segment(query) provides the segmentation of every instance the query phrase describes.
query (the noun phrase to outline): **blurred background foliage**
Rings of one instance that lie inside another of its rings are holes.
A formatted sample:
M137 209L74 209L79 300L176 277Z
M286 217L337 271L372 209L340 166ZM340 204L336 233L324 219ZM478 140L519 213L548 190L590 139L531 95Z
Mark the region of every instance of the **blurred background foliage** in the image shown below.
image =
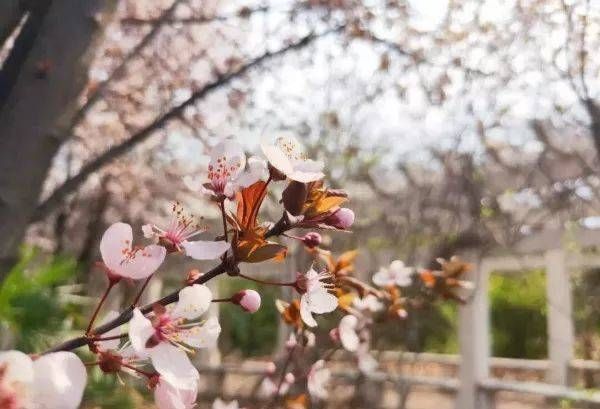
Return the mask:
M490 301L492 332L492 346L493 356L516 358L543 359L547 357L546 282L544 271L536 270L517 275L509 275L493 274L490 279Z
M220 321L222 328L222 334L220 338L220 349L223 354L236 352L246 357L270 355L275 348L278 340L278 328L279 314L275 306L275 300L282 297L279 288L269 286L255 285L245 280L220 280L219 294L233 294L244 289L255 289L261 294L262 300L260 310L253 314L246 313L238 306L225 302L220 308Z
M10 272L0 287L0 323L6 330L5 338L11 337L14 344L18 349L28 352L38 351L54 340L57 334L70 328L72 320L77 318L80 309L76 302L78 298L70 293L71 288L67 285L77 272L77 264L72 258L61 256L46 256L32 248L24 248L21 253L20 261Z

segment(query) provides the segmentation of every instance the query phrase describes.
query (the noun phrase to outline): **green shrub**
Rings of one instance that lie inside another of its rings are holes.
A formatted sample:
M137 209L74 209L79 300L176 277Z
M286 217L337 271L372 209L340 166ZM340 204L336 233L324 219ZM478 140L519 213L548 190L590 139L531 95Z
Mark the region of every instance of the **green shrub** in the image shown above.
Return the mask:
M221 305L219 320L223 328L220 337L221 350L225 353L236 351L241 352L243 356L257 356L271 353L277 344L279 315L275 305L275 300L280 297L280 288L269 286L258 286L246 280L221 280L220 292L223 296L233 294L242 289L256 289L262 296L261 308L255 314L249 314L243 311L239 306L228 303Z
M494 356L505 357L535 359L547 358L546 283L545 271L537 270L516 275L507 275L493 274L490 279L490 300L492 335L492 350Z

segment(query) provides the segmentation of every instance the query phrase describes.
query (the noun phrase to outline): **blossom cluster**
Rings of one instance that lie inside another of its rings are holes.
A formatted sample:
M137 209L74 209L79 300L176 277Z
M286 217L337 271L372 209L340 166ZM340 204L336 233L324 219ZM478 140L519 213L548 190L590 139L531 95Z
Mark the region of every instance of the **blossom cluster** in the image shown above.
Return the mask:
M57 409L79 408L86 384L87 368L96 366L106 374L126 374L144 382L152 390L158 409L191 409L196 405L200 376L190 358L197 349L216 347L221 330L218 320L208 314L211 303L231 302L250 314L259 311L262 296L254 290L247 289L217 300L205 282L224 273L265 284L292 287L297 295L294 299L276 301L282 319L292 330L286 348L289 358L281 368L273 363L271 373L264 377L260 390L263 398L295 408L307 407L309 399L326 399L331 375L327 366L328 355L319 358L307 368L294 364L293 359L315 347L319 315L340 311L339 322L329 333L333 351L341 347L355 355L359 369L367 374L377 369L377 362L370 354L370 330L378 313L392 319L405 319L407 299L399 290L419 281L424 289L460 301L455 289L469 286L461 277L470 267L458 259L440 260L442 269L416 271L397 260L373 275L374 287L354 276L356 251L346 252L337 259L322 247L321 229L348 231L354 222L354 211L342 206L349 200L346 192L326 187L322 163L307 158L300 143L293 137L285 136L262 144L264 158L246 156L241 146L230 138L214 146L204 178L185 178L186 185L216 205L222 214L223 233L212 238L204 237L209 229L176 202L172 206L172 218L168 225L148 223L140 231L149 244L134 244L134 229L125 222L113 223L104 233L100 243L101 262L97 264L106 275L108 284L93 313L83 337L69 341L41 355L27 355L18 351L0 352L0 407L8 409L40 408ZM149 305L140 306L139 301L146 286L169 255L181 255L196 260L217 260L218 266L202 275L196 270L187 274L182 288ZM269 282L241 273L241 264L284 259L287 253L287 246L271 239L277 236L300 241L307 252L313 256L313 262L291 282ZM94 325L111 290L122 281L140 281L139 292L128 308L121 312L107 312L100 325ZM259 214L270 184L287 181L281 197L282 216L276 223L259 222ZM85 345L96 359L85 363L71 350ZM212 405L214 409L239 408L238 403L218 400ZM302 237L289 233L292 229L309 229Z

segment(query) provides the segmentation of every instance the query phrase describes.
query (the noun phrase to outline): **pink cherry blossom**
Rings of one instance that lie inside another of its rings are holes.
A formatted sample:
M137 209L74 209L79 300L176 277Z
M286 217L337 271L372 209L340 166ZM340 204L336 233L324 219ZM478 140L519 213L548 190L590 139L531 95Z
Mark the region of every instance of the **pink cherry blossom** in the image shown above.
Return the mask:
M207 286L196 284L182 289L179 293L179 300L175 306L169 310L157 310L151 320L144 316L139 309L135 309L129 325L129 338L136 353L141 357L149 357L156 371L169 382L179 385L183 382L190 384L197 381L199 374L192 365L186 353L191 348L204 348L214 346L222 328L214 316L203 322L195 321L207 311L211 303L212 295Z
M331 274L327 272L318 273L312 268L304 274L297 273L296 287L300 293L302 293L300 304L300 315L305 324L311 327L317 326L317 323L311 313L321 314L330 312L336 309L338 305L338 300L336 296L327 291L334 286L329 282L332 278Z
M307 387L310 394L312 398L319 399L326 399L328 396L328 384L331 378L331 374L328 368L326 368L324 360L320 360L313 364L308 374L307 379Z
M267 177L267 167L265 161L255 157L251 157L246 162L246 157L240 144L228 138L214 147L211 151L207 174L208 184L191 177L184 178L184 181L189 188L195 191L199 190L213 197L217 200L221 200L225 198L233 199L239 190Z
M377 360L369 353L367 344L361 344L356 354L358 362L358 368L362 373L367 375L373 373L377 368L379 364Z
M112 225L106 230L101 240L100 246L100 250L104 264L110 276L127 278L137 280L146 278L154 273L161 265L166 255L166 251L164 247L155 245L150 245L143 248L132 246L133 235L131 225L119 222Z
M171 383L161 377L154 391L155 403L159 409L190 409L195 408L198 391L198 387L197 382L184 383L183 388L180 383Z
M397 286L404 287L409 286L412 282L412 276L415 270L411 267L405 266L403 262L399 260L396 260L391 263L389 267L383 267L376 273L374 275L372 279L375 284L381 287L392 286Z
M80 405L87 380L87 373L84 365L76 355L70 352L57 352L41 356L34 361L27 355L18 351L0 352L0 402L3 409L43 408L48 409L76 409Z
M264 378L260 385L258 395L264 398L270 398L274 396L279 388L279 392L278 395L281 396L285 395L295 381L295 376L291 373L287 373L284 377L280 385L279 380L272 377L268 377Z
M307 159L302 146L294 136L286 135L277 138L274 142L267 140L262 144L262 150L270 164L276 169L290 179L296 181L303 183L307 183L319 180L324 177L323 168L324 166L322 162Z
M174 203L172 208L173 216L169 226L165 229L149 224L142 227L145 237L150 238L155 238L160 245L165 247L169 252L182 252L192 258L199 260L211 260L219 257L230 248L230 244L224 241L191 241L189 240L205 232L207 229L199 225L193 217L185 213L183 209L179 203Z
M360 340L357 331L359 322L357 317L353 315L345 315L341 320L338 326L338 330L339 338L341 342L343 347L348 351L353 352L357 350L360 343Z
M357 297L353 299L353 306L360 311L365 311L376 312L381 311L384 307L383 303L373 294L368 294L362 298Z
M254 290L248 289L237 292L232 298L233 302L241 306L244 310L248 312L253 313L259 310L261 305L261 298L259 293Z
M0 408L13 409L20 409L25 408L29 404L31 397L31 388L34 377L33 364L31 358L27 355L19 351L5 351L0 353Z

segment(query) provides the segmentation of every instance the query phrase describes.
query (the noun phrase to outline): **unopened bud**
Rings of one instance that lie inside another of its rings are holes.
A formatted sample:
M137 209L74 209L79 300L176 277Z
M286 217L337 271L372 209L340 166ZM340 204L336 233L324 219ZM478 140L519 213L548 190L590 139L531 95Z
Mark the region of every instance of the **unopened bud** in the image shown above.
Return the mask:
M272 362L268 362L266 366L266 372L269 374L273 374L275 373L277 368L275 363L271 361Z
M292 333L288 339L285 344L285 347L289 350L290 350L296 347L298 343L297 344L297 339L295 335L295 334Z
M351 209L345 208L341 208L326 218L324 222L328 225L341 230L345 230L350 228L353 224L355 219L355 214Z
M303 242L305 246L311 249L312 249L318 246L322 243L322 237L319 233L315 232L308 232L302 239Z
M259 310L261 305L261 298L259 293L254 290L248 289L237 292L231 299L232 302L236 304L241 306L246 312L253 313Z
M330 339L335 343L341 342L340 341L340 337L339 330L337 327L330 330L329 335Z
M293 384L295 381L295 377L293 373L289 372L285 375L285 381L289 384Z

